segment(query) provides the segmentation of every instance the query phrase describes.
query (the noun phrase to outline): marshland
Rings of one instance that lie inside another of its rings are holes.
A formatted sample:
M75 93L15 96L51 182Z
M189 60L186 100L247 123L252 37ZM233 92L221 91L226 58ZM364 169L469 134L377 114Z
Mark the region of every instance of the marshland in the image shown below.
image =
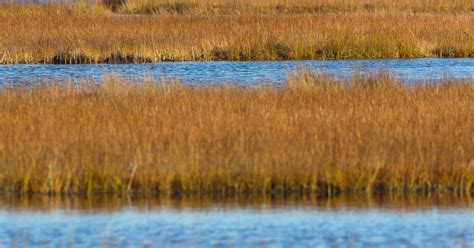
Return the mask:
M336 59L414 58L431 57L474 57L474 18L472 1L376 1L372 4L361 4L369 1L348 1L347 5L339 1L303 1L300 6L295 2L262 1L240 2L236 1L196 2L182 3L183 7L176 2L172 3L139 1L129 0L114 8L102 3L77 4L2 4L0 10L0 64L33 63L140 63L166 61L253 60ZM158 6L155 11L140 11L144 6ZM289 11L277 11L280 7Z
M0 0L0 247L100 247L212 246L269 247L302 246L361 247L369 246L474 247L473 205L474 181L474 2L469 0L201 0L112 0L58 1Z
M410 81L386 73L370 74L356 73L344 79L301 68L289 75L282 84L241 85L233 83L207 84L155 79L147 76L141 81L121 79L119 75L108 75L101 80L53 81L48 79L3 85L0 91L0 243L4 246L28 247L35 246L110 246L121 247L141 245L172 244L180 246L274 246L298 244L305 246L323 245L334 246L357 245L363 246L424 245L468 246L473 243L472 199L474 171L473 154L474 89L472 79L453 79Z
M355 75L351 81L343 82L302 70L282 87L239 87L230 85L193 87L171 82L165 83L153 82L131 83L109 79L99 85L82 82L78 85L47 82L31 87L2 88L0 95L0 142L1 190L14 192L73 193L96 192L164 192L215 193L255 192L259 193L316 192L327 194L340 191L443 191L470 192L473 186L474 172L474 104L474 89L471 81L444 81L438 84L420 83L411 87L384 74L371 77Z

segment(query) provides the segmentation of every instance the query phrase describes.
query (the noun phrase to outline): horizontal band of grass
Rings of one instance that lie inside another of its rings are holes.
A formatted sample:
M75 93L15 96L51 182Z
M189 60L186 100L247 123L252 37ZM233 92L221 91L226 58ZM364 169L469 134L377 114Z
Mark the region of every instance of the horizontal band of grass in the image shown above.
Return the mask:
M76 3L92 5L98 10L103 11L111 11L122 14L169 15L219 15L264 14L316 14L339 13L382 12L390 12L397 11L411 13L469 13L474 11L474 2L470 0L198 0L90 0L77 0L73 1L69 1L69 4ZM20 2L25 3L34 3L37 1L31 0L0 0L0 4L8 3L12 4ZM57 0L42 0L41 3L54 4L68 2Z
M202 14L206 15L225 14L280 14L284 13L297 14L301 14L347 12L353 13L354 12L400 11L411 12L440 12L444 13L463 12L469 12L474 11L474 3L469 0L364 0L346 0L342 1L326 0L217 0L151 0L104 0L96 2L102 3L110 9L119 13L148 14L166 15L169 14Z
M99 5L3 5L0 9L0 64L39 63L60 63L64 64L87 63L141 63L167 61L194 61L227 60L231 61L254 60L338 59L414 58L427 57L474 57L474 15L464 13L444 14L437 13L381 12L310 14L270 14L260 15L252 14L230 15L121 15L105 10Z
M416 86L408 86L386 75L371 77L357 76L351 81L343 82L309 72L302 72L292 78L282 87L187 86L176 83L145 82L137 84L110 79L103 84L88 83L59 85L55 83L0 89L0 192L41 193L117 193L132 192L140 194L171 193L208 194L255 193L270 194L301 193L334 194L340 192L388 192L441 191L472 192L474 177L474 82L445 81L438 84L423 83Z

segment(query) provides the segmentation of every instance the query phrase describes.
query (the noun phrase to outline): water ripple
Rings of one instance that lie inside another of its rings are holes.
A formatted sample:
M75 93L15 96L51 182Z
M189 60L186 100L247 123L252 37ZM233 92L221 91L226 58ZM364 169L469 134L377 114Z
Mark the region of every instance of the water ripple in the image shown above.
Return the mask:
M229 83L243 85L254 85L271 82L272 84L279 85L283 83L289 74L293 73L299 68L308 68L340 78L350 78L354 72L375 73L381 71L385 71L408 81L431 80L437 80L445 78L468 79L474 78L474 59L415 59L411 60L346 60L324 61L273 61L251 62L189 62L142 64L109 64L87 65L8 65L0 66L0 84L20 84L42 79L62 81L101 80L105 77L113 75L125 79L136 81L140 81L147 77L151 77L156 80L180 80L186 83L198 85L211 83L216 84Z

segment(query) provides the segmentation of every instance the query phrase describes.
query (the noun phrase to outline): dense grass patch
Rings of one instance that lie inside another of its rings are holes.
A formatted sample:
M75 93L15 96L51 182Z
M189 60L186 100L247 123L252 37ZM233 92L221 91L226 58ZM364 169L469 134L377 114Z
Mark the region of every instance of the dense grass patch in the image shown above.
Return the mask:
M474 3L469 0L346 0L342 1L326 0L216 0L109 0L102 0L108 7L119 13L151 14L162 15L170 15L197 14L202 15L239 14L315 14L338 13L373 12L401 11L406 12L452 13L457 12L470 12L474 10Z
M186 14L130 15L118 14L99 4L56 5L2 5L0 9L0 64L31 63L141 63L165 61L252 60L336 59L414 58L425 57L474 57L474 15L467 13L415 13L408 11L387 11L311 14L272 13L266 14Z
M332 194L344 191L364 191L368 192L391 191L445 191L468 192L472 191L474 176L474 82L455 82L448 80L436 85L427 83L415 86L407 86L395 79L382 75L373 78L357 76L351 81L344 82L302 71L282 88L218 86L189 87L176 83L159 83L145 82L138 84L109 80L104 84L61 85L52 83L21 87L0 89L0 192L82 193L103 192L169 193L222 194L251 192L264 194L305 193Z

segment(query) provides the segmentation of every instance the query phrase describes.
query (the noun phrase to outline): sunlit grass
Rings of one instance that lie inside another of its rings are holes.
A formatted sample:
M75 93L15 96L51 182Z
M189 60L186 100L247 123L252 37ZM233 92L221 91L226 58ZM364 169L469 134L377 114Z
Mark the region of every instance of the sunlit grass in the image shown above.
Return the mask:
M410 13L468 13L474 11L474 2L470 0L68 0L41 0L42 3L76 3L92 5L101 5L117 13L149 14L164 15L187 15L191 14L208 15L215 15L228 14L232 15L249 14L314 14L337 13L383 12L389 12L398 11ZM27 2L34 3L34 0L0 0L0 4L5 3Z
M408 11L385 11L346 13L300 14L283 13L257 14L250 13L238 15L233 14L131 15L118 14L106 8L101 4L77 4L73 5L2 5L0 9L0 64L29 63L135 63L167 61L249 60L339 59L411 58L426 57L474 57L474 15L456 12L442 13L415 13Z
M439 84L423 83L417 86L405 86L402 82L384 75L373 78L358 76L353 80L345 82L307 72L301 72L281 88L265 87L208 86L192 87L174 83L159 83L145 82L136 84L110 79L104 84L89 83L60 85L55 83L0 89L0 192L85 193L100 192L175 193L179 192L224 194L249 192L266 193L303 193L334 194L341 191L445 191L468 192L472 189L474 177L474 82L457 82L446 80Z
M106 5L118 12L123 13L160 14L204 14L208 15L223 14L280 14L284 13L288 14L317 13L339 13L344 12L348 13L361 12L380 12L393 11L416 12L469 12L474 10L474 3L469 0L346 0L342 1L326 0L198 0L106 0L102 0Z

